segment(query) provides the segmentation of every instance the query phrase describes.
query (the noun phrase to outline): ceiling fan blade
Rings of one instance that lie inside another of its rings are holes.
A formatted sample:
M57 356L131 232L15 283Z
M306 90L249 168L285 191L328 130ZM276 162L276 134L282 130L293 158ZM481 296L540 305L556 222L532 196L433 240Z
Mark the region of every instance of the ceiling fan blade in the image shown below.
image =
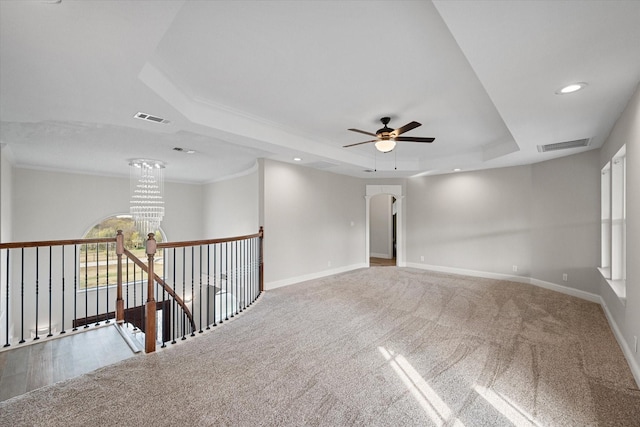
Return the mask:
M413 121L409 123L400 128L396 129L394 132L395 135L398 136L406 132L421 126L421 123L415 122L417 121Z
M377 137L377 135L369 132L356 129L347 129L350 131L356 132L364 134L375 137Z
M425 143L429 143L433 142L436 138L424 137L396 137L395 140L398 141L418 142Z
M378 139L374 140L373 140L361 142L347 145L343 146L343 148L346 148L363 144L374 142L378 141Z

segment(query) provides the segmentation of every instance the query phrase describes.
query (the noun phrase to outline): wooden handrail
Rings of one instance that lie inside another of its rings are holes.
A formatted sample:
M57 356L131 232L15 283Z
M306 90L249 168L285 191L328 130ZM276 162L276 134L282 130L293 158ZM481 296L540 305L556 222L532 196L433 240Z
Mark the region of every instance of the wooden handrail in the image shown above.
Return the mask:
M76 245L98 243L116 243L116 237L111 238L99 238L79 239L57 240L42 241L20 242L0 243L0 249L8 249L27 248L49 246L57 246Z
M161 242L157 243L157 248L176 248L192 246L197 246L230 242L251 239L251 238L262 237L262 232L254 234L234 237L227 238L223 238L204 240L199 240L176 242Z
M161 285L164 289L178 304L182 308L186 314L194 332L196 329L195 321L192 314L187 306L184 302L175 292L171 287L167 285L165 281L155 273L153 273L153 277L155 281ZM139 260L138 258L125 248L124 250L124 254L146 273L148 273L148 269L146 264Z

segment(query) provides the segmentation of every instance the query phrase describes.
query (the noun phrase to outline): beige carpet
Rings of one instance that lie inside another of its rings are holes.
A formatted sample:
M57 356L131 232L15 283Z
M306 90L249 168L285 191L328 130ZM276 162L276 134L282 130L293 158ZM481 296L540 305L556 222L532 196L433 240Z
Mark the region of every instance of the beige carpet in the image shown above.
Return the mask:
M524 284L438 274L393 267L374 267L267 292L245 314L209 332L159 353L131 359L0 403L0 425L96 425L159 426L182 425L298 426L302 425L423 426L553 426L640 425L640 393L599 305Z

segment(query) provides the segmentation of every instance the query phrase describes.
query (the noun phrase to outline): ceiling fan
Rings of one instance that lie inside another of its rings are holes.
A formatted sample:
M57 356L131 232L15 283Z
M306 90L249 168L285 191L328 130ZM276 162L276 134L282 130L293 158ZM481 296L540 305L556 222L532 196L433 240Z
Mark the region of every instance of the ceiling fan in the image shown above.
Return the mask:
M384 117L380 119L383 125L381 129L377 130L375 134L357 129L347 129L350 131L356 132L376 137L377 139L342 146L345 148L368 143L375 142L376 149L382 152L390 152L396 147L396 141L405 141L412 142L429 143L433 142L436 138L418 137L403 137L399 135L418 127L422 125L415 121L413 121L397 129L390 129L387 125L391 119L388 117Z

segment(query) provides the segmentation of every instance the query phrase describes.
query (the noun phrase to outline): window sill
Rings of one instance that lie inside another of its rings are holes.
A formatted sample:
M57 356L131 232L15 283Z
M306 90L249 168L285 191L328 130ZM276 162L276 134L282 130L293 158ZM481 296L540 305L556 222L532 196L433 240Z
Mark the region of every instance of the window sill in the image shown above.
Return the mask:
M614 280L610 279L611 274L609 268L604 268L598 267L598 270L609 285L612 290L617 296L624 305L626 302L626 280Z

